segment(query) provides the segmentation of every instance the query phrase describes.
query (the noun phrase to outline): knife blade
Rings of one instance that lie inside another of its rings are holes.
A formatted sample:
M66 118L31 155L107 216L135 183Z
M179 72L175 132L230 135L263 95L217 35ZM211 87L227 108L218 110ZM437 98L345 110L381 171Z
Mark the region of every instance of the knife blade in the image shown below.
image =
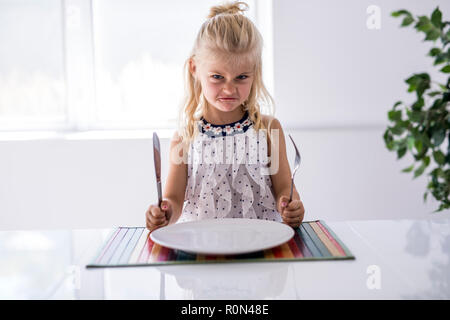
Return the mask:
M160 143L159 138L156 132L154 132L153 135L153 148L154 160L155 172L157 188L158 196L158 205L160 208L162 200L161 177L161 160L160 147Z

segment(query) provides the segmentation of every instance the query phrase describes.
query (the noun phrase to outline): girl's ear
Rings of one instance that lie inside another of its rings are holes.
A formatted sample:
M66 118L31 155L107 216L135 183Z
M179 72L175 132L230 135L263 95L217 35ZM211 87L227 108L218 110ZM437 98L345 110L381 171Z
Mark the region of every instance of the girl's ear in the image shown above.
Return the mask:
M195 77L196 73L196 68L195 61L191 58L189 61L189 70L193 77Z

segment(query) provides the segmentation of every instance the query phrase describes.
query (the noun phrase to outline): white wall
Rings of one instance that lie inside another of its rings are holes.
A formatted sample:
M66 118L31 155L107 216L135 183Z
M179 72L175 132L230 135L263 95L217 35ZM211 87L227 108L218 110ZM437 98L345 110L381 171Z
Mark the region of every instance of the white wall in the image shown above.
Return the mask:
M414 73L429 72L433 79L445 83L442 76L432 67L433 59L426 57L433 43L421 41L426 37L411 27L399 28L403 18L393 18L390 13L405 8L415 16L429 15L438 5L443 14L443 21L450 19L450 1L372 0L325 0L309 1L275 0L274 5L274 88L277 105L277 116L286 128L299 130L297 142L305 147L305 165L301 182L305 204L313 215L332 219L425 218L438 205L430 201L424 205L421 199L427 184L425 176L415 180L411 179L412 175L399 172L412 163L411 157L397 161L394 153L388 152L384 146L382 135L388 124L387 112L397 100L412 102L415 95L408 94L405 80ZM368 17L367 8L372 5L378 6L381 14L381 29L368 29L367 24ZM311 160L309 169L306 162Z
M42 228L107 228L113 226L135 226L144 224L144 213L149 204L157 200L153 168L152 142L150 138L70 140L60 139L0 142L0 226L2 230ZM423 205L422 198L426 183L425 178L411 179L411 175L400 173L401 169L409 165L409 160L395 161L395 155L386 151L379 130L286 130L297 142L302 154L302 165L296 176L296 184L306 208L306 219L343 220L416 218L422 219L430 216L437 205L433 200ZM161 138L163 179L167 174L167 164L168 138ZM288 156L292 164L295 155L288 140Z
M390 16L391 12L401 9L407 9L414 15L430 15L438 4L443 14L443 20L450 19L450 2L433 0L422 1L400 0L318 0L314 1L274 0L274 60L275 94L278 105L277 114L287 128L369 126L386 124L386 113L397 100L413 101L414 96L407 93L407 86L404 80L414 73L433 71L432 59L426 56L432 46L431 42L422 42L424 35L411 27L399 28L402 18L394 18ZM365 12L370 5L377 5L381 12L381 29L371 30L367 28L366 22L370 15ZM433 79L437 80L436 72L432 72Z
M421 42L422 36L411 29L399 29L400 20L388 17L394 9L406 8L417 14L429 14L438 3L446 19L450 18L450 3L445 1L312 1L274 0L274 81L277 116L299 145L303 160L296 178L296 184L306 208L306 219L338 220L427 218L438 205L430 198L425 205L421 199L427 185L425 176L412 181L412 175L399 172L411 163L408 158L397 161L395 154L386 150L382 137L386 122L386 112L397 99L408 98L403 80L412 73L426 70L432 60L424 56L428 47ZM0 144L0 230L43 228L104 228L122 225L144 225L144 210L157 198L154 178L151 131L134 137L84 139L83 135L72 135L23 141L2 137ZM381 30L371 31L366 28L366 7L371 4L379 5L382 11ZM161 145L163 152L163 178L167 173L168 134L161 135ZM294 154L288 140L288 156L292 165Z
M5 229L25 229L34 227L45 228L74 227L78 228L91 227L105 227L117 225L144 225L144 213L148 205L156 199L153 166L152 141L148 139L100 140L70 140L52 139L48 140L0 142L1 157L0 164L0 213L0 228ZM162 140L162 148L167 150L166 138ZM163 155L163 163L167 163L167 158ZM168 169L164 165L163 170Z

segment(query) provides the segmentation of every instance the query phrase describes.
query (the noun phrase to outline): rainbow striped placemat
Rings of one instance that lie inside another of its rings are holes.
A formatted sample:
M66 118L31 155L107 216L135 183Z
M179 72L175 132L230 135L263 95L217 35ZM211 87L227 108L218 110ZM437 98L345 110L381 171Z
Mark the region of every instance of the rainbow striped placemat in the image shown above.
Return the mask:
M295 236L289 241L274 248L248 254L230 255L225 256L193 254L160 246L152 241L146 228L142 227L118 227L111 234L105 244L86 268L101 267L115 267L161 265L203 263L255 262L274 261L294 261L327 260L356 259L351 252L325 223L321 220L304 222L295 231Z

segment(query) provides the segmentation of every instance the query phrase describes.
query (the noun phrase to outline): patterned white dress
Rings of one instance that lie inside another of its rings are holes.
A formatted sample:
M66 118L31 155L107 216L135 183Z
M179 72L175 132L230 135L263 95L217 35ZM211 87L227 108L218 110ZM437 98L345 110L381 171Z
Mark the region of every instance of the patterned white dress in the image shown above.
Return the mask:
M276 202L273 192L271 179L269 173L269 159L267 155L267 137L264 130L255 130L247 112L243 118L236 122L225 125L214 125L208 122L202 117L197 123L199 127L199 133L189 147L188 156L188 178L183 209L179 222L183 222L203 219L226 218L238 218L261 219L276 221L282 221L280 214L276 211Z

